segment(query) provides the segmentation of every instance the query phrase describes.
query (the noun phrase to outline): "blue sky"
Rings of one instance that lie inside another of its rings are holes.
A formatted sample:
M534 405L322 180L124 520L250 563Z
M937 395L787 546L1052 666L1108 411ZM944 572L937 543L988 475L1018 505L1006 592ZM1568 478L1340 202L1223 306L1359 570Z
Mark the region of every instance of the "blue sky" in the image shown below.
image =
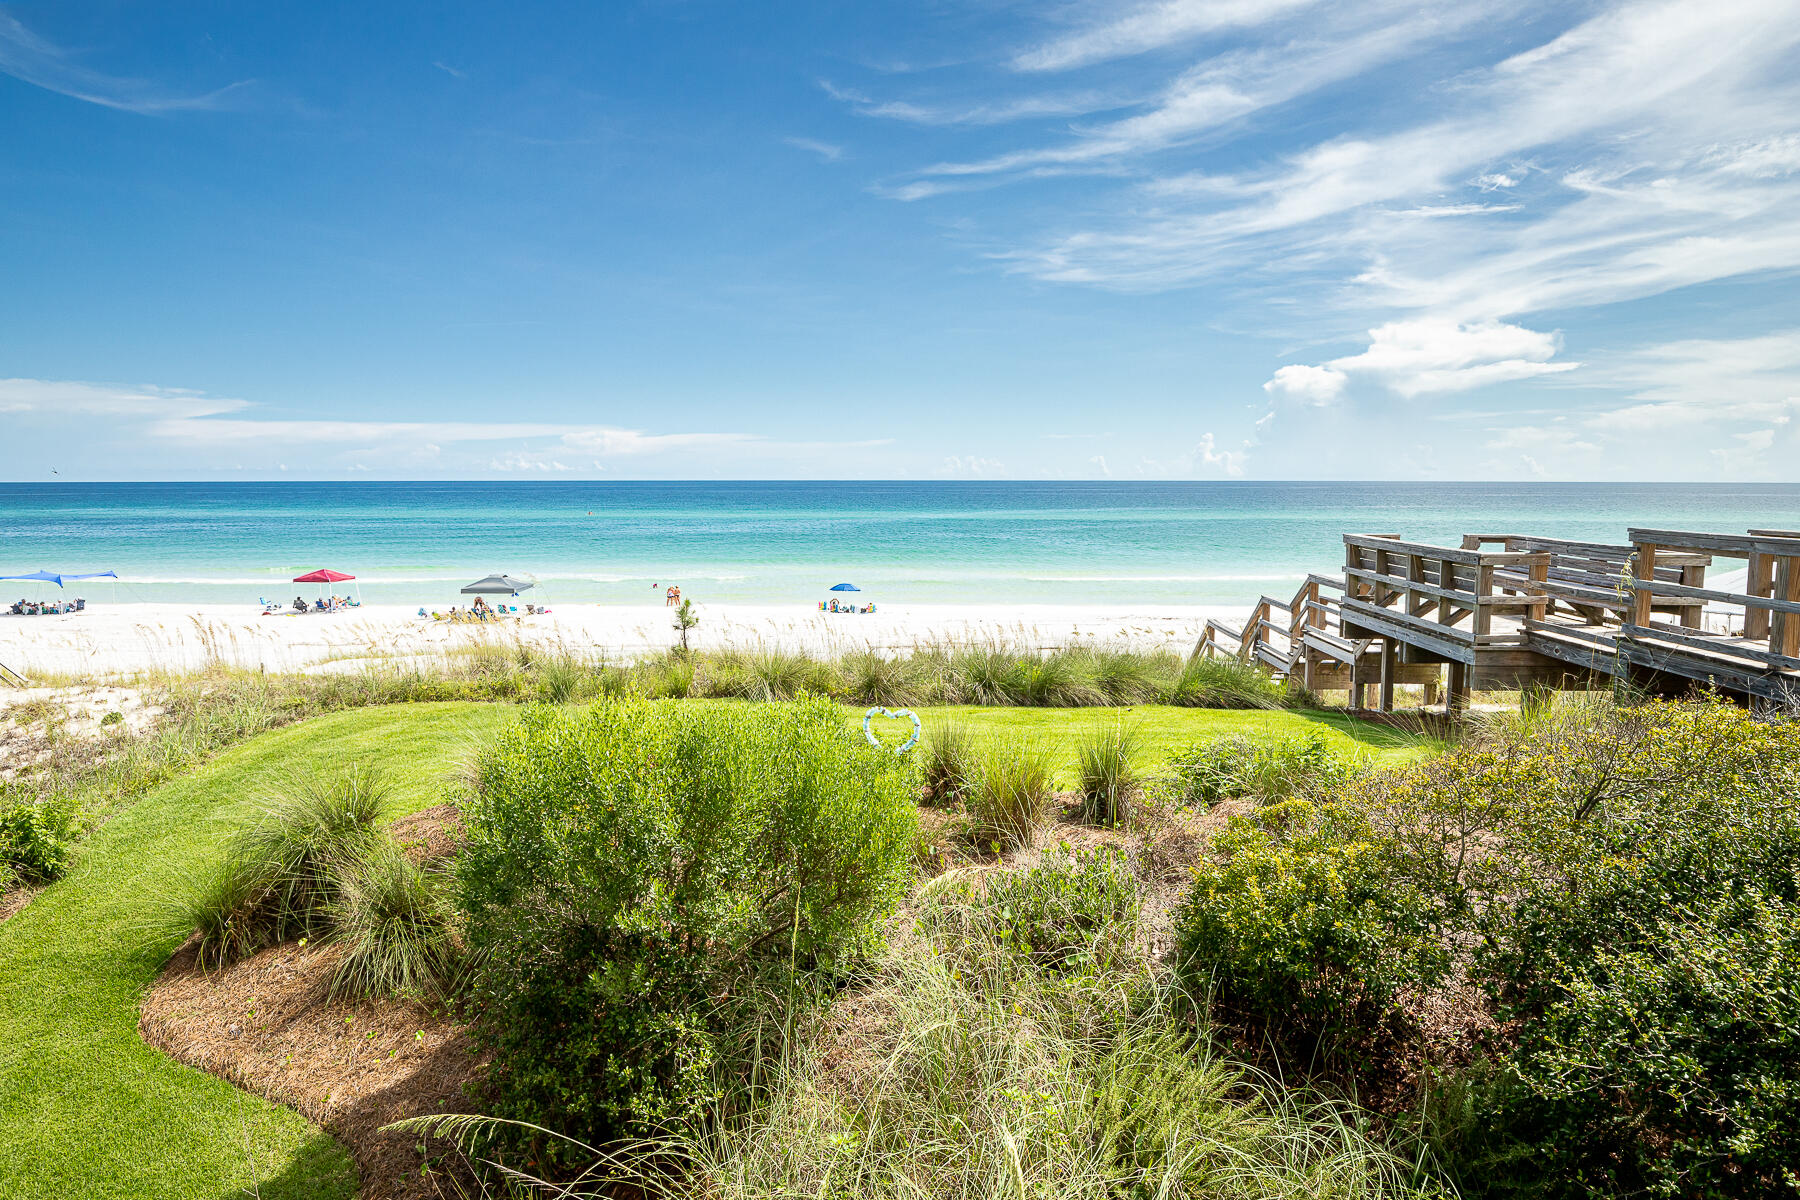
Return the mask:
M1791 0L1587 3L1276 0L782 4L632 2L583 5L94 3L0 2L0 475L14 479L718 477L1800 479L1800 25Z

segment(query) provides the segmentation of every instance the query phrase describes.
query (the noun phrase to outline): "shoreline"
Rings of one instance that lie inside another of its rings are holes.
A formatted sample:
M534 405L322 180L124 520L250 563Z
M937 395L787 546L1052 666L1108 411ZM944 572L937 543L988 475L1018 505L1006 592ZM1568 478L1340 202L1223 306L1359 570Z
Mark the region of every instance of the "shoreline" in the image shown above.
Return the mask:
M145 673L191 673L215 664L265 671L355 670L445 657L468 645L511 642L621 660L659 652L677 644L670 608L658 605L553 604L549 613L491 623L454 625L417 616L417 606L367 605L333 613L262 615L243 606L137 603L91 606L78 614L0 617L0 663L20 673L107 678ZM1242 617L1249 606L1051 604L879 604L873 614L832 614L804 604L768 605L695 603L701 623L690 636L696 649L768 647L825 656L866 649L895 653L935 642L998 643L1045 648L1090 643L1188 652L1209 620Z

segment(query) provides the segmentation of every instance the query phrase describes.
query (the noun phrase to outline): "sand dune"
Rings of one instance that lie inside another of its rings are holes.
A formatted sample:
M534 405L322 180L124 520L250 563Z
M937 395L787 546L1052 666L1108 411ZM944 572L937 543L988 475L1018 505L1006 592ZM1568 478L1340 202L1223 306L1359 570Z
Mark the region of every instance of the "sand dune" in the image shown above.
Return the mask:
M553 607L551 614L485 625L446 625L399 606L370 606L334 614L262 616L239 607L126 604L59 616L0 616L0 662L18 672L101 677L148 671L192 671L213 662L266 670L355 670L374 661L432 662L454 647L486 640L512 640L612 657L636 656L675 644L670 609L592 604ZM695 605L702 623L692 636L698 647L770 645L822 654L862 648L898 650L937 640L985 640L1041 646L1124 641L1141 648L1191 648L1208 617L1242 617L1242 611L1192 606L1115 607L1042 605L882 605L875 614L831 614L806 606Z

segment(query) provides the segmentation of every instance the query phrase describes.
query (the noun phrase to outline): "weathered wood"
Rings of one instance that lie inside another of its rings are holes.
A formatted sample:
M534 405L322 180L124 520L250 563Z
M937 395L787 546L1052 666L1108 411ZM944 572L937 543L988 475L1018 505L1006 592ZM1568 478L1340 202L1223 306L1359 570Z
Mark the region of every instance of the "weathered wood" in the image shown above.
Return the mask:
M1391 639L1382 639L1380 655L1380 682L1379 709L1384 712L1393 712L1396 662L1395 642Z
M1746 558L1750 553L1759 551L1777 555L1800 555L1800 537L1757 535L1734 535L1633 528L1627 532L1632 543L1646 543L1673 550L1708 550L1734 558Z
M1696 634L1688 630L1653 624L1647 627L1628 625L1622 626L1619 631L1620 635L1637 639L1660 639L1712 655L1750 660L1770 667L1800 670L1800 656L1788 656L1731 639Z
M1777 560L1774 581L1774 596L1766 601L1758 600L1761 604L1769 606L1772 613L1769 639L1772 651L1785 656L1800 655L1800 557L1784 556ZM1772 606L1778 601L1784 605L1780 609Z
M1780 578L1781 569L1778 564L1775 587L1776 595L1768 598L1662 582L1651 580L1637 582L1636 589L1639 596L1652 595L1671 595L1759 608L1775 613L1800 614L1800 599L1789 599ZM1777 562L1790 562L1794 559L1782 559ZM1633 624L1648 624L1634 619Z

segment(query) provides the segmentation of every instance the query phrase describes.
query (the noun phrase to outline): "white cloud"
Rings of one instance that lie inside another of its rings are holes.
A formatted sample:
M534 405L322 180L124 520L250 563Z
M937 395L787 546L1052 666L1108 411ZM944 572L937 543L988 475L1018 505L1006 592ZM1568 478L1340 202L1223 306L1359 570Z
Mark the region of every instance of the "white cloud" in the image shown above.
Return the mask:
M378 446L388 458L400 453L426 458L439 456L445 446L470 448L500 442L535 443L485 461L495 470L569 470L566 459L577 456L605 459L674 454L804 458L891 444L888 438L841 442L783 441L745 432L660 433L588 423L291 419L257 417L250 402L179 389L31 379L0 379L0 412L19 422L67 425L102 416L119 432L193 450L303 446L338 447L362 452Z
M970 478L980 478L1004 475L1006 470L1003 463L994 459L977 456L950 455L944 457L936 473L942 476Z
M1051 280L1149 291L1211 281L1255 284L1272 277L1324 281L1319 297L1342 306L1375 304L1478 320L1620 301L1734 276L1800 269L1800 143L1791 115L1800 109L1800 28L1790 0L1746 0L1710 7L1679 0L1617 0L1507 59L1449 75L1426 55L1412 57L1415 122L1394 125L1389 104L1369 115L1352 103L1317 121L1331 133L1271 161L1238 120L1419 49L1475 19L1516 17L1516 11L1466 5L1371 21L1360 6L1308 11L1299 37L1286 26L1252 32L1252 45L1190 64L1144 113L1081 130L1063 144L1017 147L924 170L888 193L913 198L955 190L952 181L974 177L1028 180L1059 172L1103 170L1130 182L1082 208L1080 223L998 251L1014 269ZM1322 37L1324 29L1359 18L1346 36ZM1178 16L1186 6L1160 6L1136 14ZM1508 203L1484 203L1497 190Z
M1370 346L1360 354L1333 359L1327 366L1345 374L1371 374L1401 396L1461 391L1494 383L1512 381L1574 369L1579 363L1549 361L1559 349L1559 336L1495 321L1465 324L1443 319L1392 321L1369 331Z
M1220 468L1229 477L1243 476L1247 453L1243 450L1222 450L1217 448L1214 435L1210 430L1203 436L1190 453L1190 458L1199 466L1205 468Z
M817 155L822 161L835 162L842 160L845 156L845 148L839 145L810 138L789 136L782 139L787 145Z
M1369 376L1403 397L1457 392L1501 382L1514 381L1573 370L1579 363L1550 361L1559 349L1559 336L1495 321L1464 323L1438 318L1391 321L1369 331L1370 345L1358 354L1340 357L1319 366L1292 364L1279 368L1262 389L1274 399L1289 399L1322 405L1338 398L1351 376Z
M1272 378L1263 384L1263 390L1273 398L1294 400L1306 404L1321 406L1333 402L1341 396L1347 381L1345 373L1330 366L1315 366L1300 364L1290 364L1277 369Z
M224 108L250 81L240 81L199 94L186 95L172 94L146 81L113 76L82 66L61 48L28 29L14 17L0 13L0 72L58 94L109 108L146 115Z
M488 465L490 470L511 473L558 473L567 472L573 469L560 461L522 452L515 452L491 459Z
M1483 5L1474 2L1407 14L1406 20L1395 20L1388 4L1366 6L1325 19L1304 37L1275 47L1237 50L1205 59L1182 72L1158 94L1139 106L1145 110L1098 126L1073 129L1074 139L1054 145L1010 151L973 161L940 163L923 169L912 187L935 183L941 192L919 192L915 195L941 194L944 179L978 176L1042 177L1046 173L1101 169L1184 144L1225 125L1358 74L1433 39L1440 38L1483 15Z
M1021 71L1048 71L1061 70L1160 49L1222 30L1263 24L1310 6L1316 0L1154 0L1123 14L1095 22L1019 53L1012 64Z

